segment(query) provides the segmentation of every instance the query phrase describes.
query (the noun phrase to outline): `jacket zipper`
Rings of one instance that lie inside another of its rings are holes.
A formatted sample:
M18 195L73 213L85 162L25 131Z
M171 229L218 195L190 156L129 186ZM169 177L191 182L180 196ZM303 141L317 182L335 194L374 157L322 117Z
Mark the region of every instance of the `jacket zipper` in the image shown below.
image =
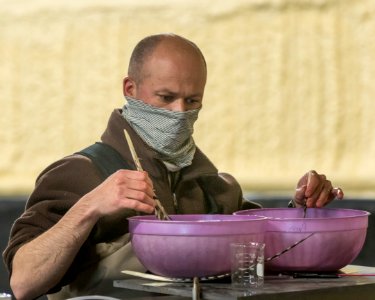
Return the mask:
M169 171L168 172L168 178L170 187L172 192L174 209L175 209L176 213L178 213L178 204L177 197L175 192L176 186L178 182L179 176L180 175L178 171L173 173Z

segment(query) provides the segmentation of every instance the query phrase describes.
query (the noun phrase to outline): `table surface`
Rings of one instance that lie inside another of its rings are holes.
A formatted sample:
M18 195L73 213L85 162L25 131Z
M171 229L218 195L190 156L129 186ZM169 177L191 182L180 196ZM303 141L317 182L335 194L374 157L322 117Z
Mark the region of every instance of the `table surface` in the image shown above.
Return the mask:
M230 282L212 282L208 281L200 282L201 295L201 299L223 300L240 299L261 299L270 300L275 299L279 300L286 299L328 299L333 300L338 299L342 300L349 299L363 300L370 299L375 299L375 276L369 276L375 274L375 267L370 267L349 265L341 270L342 273L349 274L358 276L348 276L337 278L295 278L292 276L284 275L266 276L263 288L248 290L244 290L232 287ZM153 292L161 294L173 295L169 299L181 299L192 298L192 290L193 284L190 282L168 282L140 278L124 279L114 281L114 287Z

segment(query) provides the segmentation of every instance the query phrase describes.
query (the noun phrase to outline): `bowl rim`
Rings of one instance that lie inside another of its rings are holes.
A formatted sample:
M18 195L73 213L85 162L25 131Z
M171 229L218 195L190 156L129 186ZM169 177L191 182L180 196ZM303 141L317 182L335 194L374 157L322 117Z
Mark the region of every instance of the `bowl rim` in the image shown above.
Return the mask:
M170 216L171 220L160 220L155 217L155 215L148 215L136 216L128 217L127 220L132 221L141 221L145 223L154 223L163 224L167 223L180 224L193 224L198 223L196 224L208 223L210 224L215 223L238 222L244 222L255 221L268 220L269 218L264 216L254 215L246 215L224 214L175 214ZM218 216L218 219L194 220L178 220L178 218L182 216L185 217L193 217L208 216L206 215L213 216ZM227 221L219 218L224 216L230 217ZM250 216L255 218L249 219ZM239 218L240 215L243 218Z
M329 220L339 219L346 218L344 219L350 218L367 217L372 214L369 211L353 209L343 208L330 208L324 207L322 208L307 208L307 210L316 210L339 211L353 212L357 213L352 215L346 216L333 216L328 218L326 217L307 218L299 217L275 217L265 216L268 220L276 221L289 220L287 221L294 220L314 221L317 220L324 220L331 219ZM276 211L281 210L279 211L296 210L303 210L303 207L297 208L283 208L277 207L279 208L268 208L250 209L237 211L232 214L239 215L246 215L246 212L251 212L272 211L272 210ZM264 216L260 214L250 214L256 216Z
M142 234L144 235L181 236L218 236L235 235L264 234L269 219L263 216L238 216L231 214L224 215L224 219L227 216L227 220L223 219L223 215L209 215L212 219L198 221L202 214L190 215L170 215L172 220L159 220L153 215L129 217L128 219L129 225L129 233L136 235ZM193 220L185 219L194 216ZM181 220L177 218L185 218Z

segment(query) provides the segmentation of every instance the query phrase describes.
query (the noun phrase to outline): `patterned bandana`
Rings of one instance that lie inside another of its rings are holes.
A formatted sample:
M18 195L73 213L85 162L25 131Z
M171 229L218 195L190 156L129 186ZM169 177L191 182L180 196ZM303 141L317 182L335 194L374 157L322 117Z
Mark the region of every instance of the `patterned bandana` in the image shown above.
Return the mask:
M124 106L122 114L136 132L146 143L160 154L160 158L165 162L168 167L171 163L174 170L178 170L191 164L196 148L192 135L194 130L193 126L198 117L200 109L190 110L183 112L173 111L149 105L139 100L126 96L127 104Z

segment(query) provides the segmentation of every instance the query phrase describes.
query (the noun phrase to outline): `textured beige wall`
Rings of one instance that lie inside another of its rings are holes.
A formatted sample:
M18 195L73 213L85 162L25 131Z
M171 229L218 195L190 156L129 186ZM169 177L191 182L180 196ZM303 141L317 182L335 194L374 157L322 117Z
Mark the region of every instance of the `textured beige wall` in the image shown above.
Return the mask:
M350 193L364 192L375 193L375 78L375 2L370 0L254 0L178 1L174 0L145 1L115 0L103 1L52 1L0 0L0 193L29 193L39 172L52 161L76 151L97 140L102 132L112 109L123 105L121 86L130 53L136 42L146 35L161 32L175 32L194 40L204 52L209 66L209 78L205 96L204 107L196 127L195 140L221 170L229 172L237 177L245 189L272 191L292 189L300 175L312 167L327 174Z

